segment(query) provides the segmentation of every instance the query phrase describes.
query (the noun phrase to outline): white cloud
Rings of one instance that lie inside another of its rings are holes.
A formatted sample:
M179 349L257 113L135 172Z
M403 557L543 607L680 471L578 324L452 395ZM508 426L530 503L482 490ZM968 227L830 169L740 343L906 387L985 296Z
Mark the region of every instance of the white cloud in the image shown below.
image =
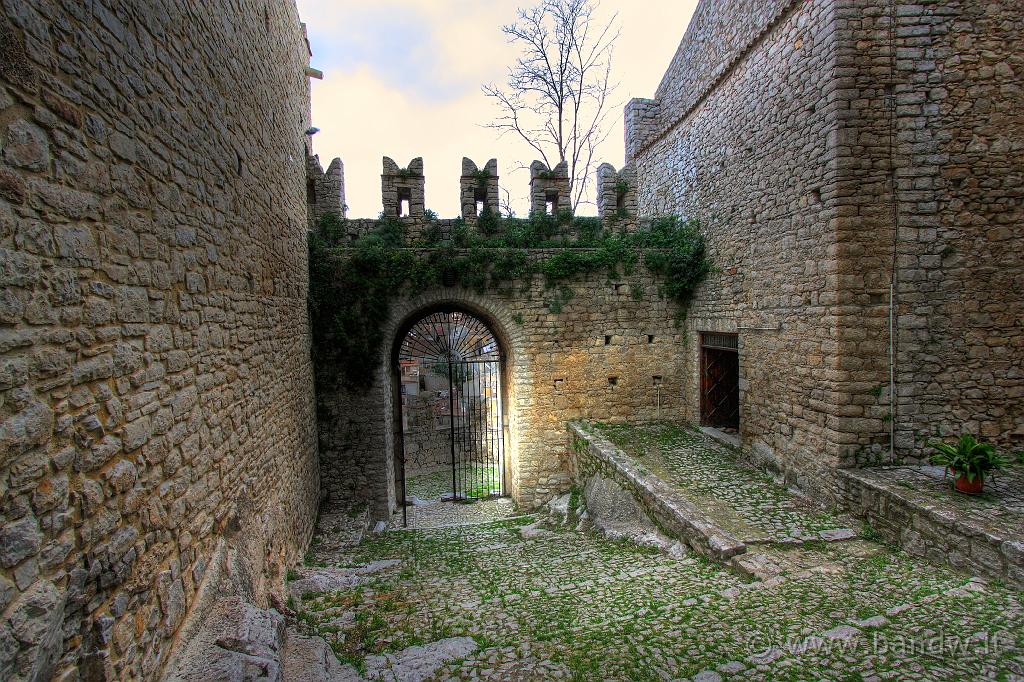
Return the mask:
M510 190L517 214L526 214L528 173L511 171L518 164L529 164L536 156L524 143L482 127L494 117L493 105L479 92L481 82L502 81L515 53L500 31L500 25L514 21L517 2L513 0L298 0L300 15L307 24L313 51L312 65L324 70L324 81L313 81L313 121L321 130L313 143L325 166L336 155L345 162L347 199L352 217L374 217L380 211L381 156L391 156L401 167L417 156L424 156L427 206L447 218L459 213L458 180L463 155L480 163L497 156L503 186ZM615 79L622 83L615 97L624 104L631 97L651 97L682 36L697 0L636 2L604 0L600 11L605 17L618 10L623 30L616 47ZM621 112L598 158L619 167L624 162ZM422 34L415 29L422 22Z

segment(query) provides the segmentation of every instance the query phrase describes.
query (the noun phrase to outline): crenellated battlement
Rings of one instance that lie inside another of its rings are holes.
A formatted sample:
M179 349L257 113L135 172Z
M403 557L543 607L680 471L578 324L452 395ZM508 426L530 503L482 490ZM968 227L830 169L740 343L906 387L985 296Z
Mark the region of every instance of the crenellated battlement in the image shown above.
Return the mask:
M635 168L631 163L625 165L619 172L610 163L602 163L597 170L596 198L599 216L604 219L613 217L618 218L624 218L637 215L637 177Z
M422 221L426 212L424 163L422 157L413 158L404 169L389 157L384 156L382 160L381 192L384 217ZM498 216L500 212L500 181L497 158L490 159L481 167L468 157L463 157L459 179L460 217L474 227L485 212ZM613 221L637 217L636 172L631 163L617 171L611 164L604 163L597 169L595 198L600 218ZM307 198L310 227L324 214L332 211L346 218L344 166L339 158L334 158L325 173L317 156L307 156ZM551 214L573 210L567 163L563 161L551 168L542 161L537 160L530 164L530 212Z
M413 158L406 168L400 168L390 157L384 156L383 161L383 171L381 177L383 214L387 216L402 217L422 217L425 209L424 197L425 183L423 161L422 157Z
M462 174L460 180L461 210L462 217L468 220L474 220L482 213L489 210L495 214L499 213L499 179L497 167L497 159L493 158L486 163L483 169L479 169L475 163L467 157L463 157L462 164Z

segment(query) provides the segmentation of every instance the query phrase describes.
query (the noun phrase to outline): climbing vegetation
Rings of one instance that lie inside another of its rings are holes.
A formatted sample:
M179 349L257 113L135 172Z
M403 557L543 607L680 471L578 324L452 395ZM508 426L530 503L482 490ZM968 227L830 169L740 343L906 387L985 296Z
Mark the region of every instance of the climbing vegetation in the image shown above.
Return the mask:
M392 301L403 294L413 294L435 286L460 286L481 293L491 289L511 293L519 283L525 296L535 275L543 278L550 312L558 314L573 297L569 282L603 270L610 279L631 275L640 264L664 281L660 293L678 305L678 319L682 319L695 289L712 270L697 223L672 216L658 217L634 232L603 228L600 218L573 217L568 211L554 215L536 214L524 219L503 218L485 234L470 230L462 219L454 219L447 239L435 220L430 222L418 241L408 240L401 220L382 217L371 230L348 244L346 220L335 214L325 214L309 237L309 309L316 353L340 363L345 383L357 388L372 385L384 342L382 326L388 318Z

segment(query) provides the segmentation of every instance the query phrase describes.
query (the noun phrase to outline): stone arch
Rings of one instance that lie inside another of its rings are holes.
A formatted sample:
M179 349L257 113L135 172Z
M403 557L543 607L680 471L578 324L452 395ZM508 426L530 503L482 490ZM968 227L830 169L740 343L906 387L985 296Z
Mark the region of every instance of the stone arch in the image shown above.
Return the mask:
M517 387L524 386L526 374L526 359L522 329L515 323L507 306L491 297L464 289L445 288L428 290L398 303L393 307L387 323L383 327L385 343L381 349L380 380L384 422L384 447L379 471L383 472L388 511L398 509L400 471L397 467L401 442L401 422L397 368L397 353L405 334L412 325L430 312L447 308L463 311L483 321L494 334L502 352L502 398L506 416L506 454L509 470L509 492L515 500L519 501L519 481L516 401Z

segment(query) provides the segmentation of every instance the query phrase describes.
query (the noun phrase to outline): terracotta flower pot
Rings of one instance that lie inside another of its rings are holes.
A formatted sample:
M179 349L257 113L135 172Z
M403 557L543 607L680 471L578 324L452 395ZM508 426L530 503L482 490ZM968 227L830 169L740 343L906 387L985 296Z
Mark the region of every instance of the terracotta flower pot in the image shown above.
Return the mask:
M955 478L954 487L957 491L966 494L975 495L981 493L983 488L983 477L980 475L976 475L973 481L969 481L966 474L959 474L954 470L950 470Z

